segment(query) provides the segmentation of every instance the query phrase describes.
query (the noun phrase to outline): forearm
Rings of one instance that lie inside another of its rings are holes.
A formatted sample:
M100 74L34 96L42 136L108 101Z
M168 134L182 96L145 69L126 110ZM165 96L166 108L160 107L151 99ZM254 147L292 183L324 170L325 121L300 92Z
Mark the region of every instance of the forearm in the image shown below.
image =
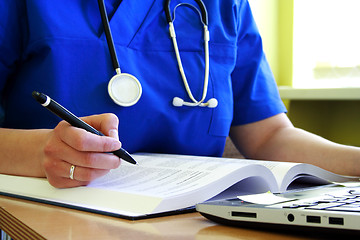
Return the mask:
M276 160L292 162L300 162L313 164L336 173L348 175L360 176L360 149L355 147L347 146L334 143L311 133L292 127L286 127L288 128L279 129L268 141L264 142L254 154L254 158L261 159Z
M45 177L44 170L42 166L43 152L43 146L44 146L50 130L24 130L4 129L0 129L0 137L1 141L0 146L0 151L1 155L0 160L0 172L7 174L30 176L41 177Z
M245 157L255 159L274 160L281 161L305 163L309 163L331 171L336 173L348 175L360 176L360 148L342 145L334 143L323 138L300 129L294 127L285 114L280 114L264 120L248 124L231 127L230 135L235 145Z

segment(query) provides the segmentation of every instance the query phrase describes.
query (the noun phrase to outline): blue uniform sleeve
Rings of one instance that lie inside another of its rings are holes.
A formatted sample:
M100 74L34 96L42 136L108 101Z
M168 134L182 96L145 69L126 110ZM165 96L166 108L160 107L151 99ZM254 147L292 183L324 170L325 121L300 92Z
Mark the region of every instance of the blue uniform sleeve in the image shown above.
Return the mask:
M287 111L279 95L277 86L273 75L264 53L262 45L262 40L252 14L248 1L242 1L238 12L239 16L238 29L237 54L236 66L232 74L232 82L234 97L234 112L232 125L240 125L261 120Z
M8 80L10 75L14 72L19 61L21 57L22 47L23 46L22 42L25 40L24 31L26 25L24 21L25 21L26 15L24 11L24 5L22 1L6 0L2 0L0 3L0 70L0 91L2 96L4 85Z

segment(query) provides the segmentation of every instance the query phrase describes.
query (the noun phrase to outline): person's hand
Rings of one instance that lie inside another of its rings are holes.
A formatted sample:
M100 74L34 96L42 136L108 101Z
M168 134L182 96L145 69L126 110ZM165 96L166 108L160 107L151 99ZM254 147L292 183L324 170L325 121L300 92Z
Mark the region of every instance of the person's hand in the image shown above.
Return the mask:
M50 133L46 144L43 150L43 160L42 165L49 183L55 187L60 188L66 188L86 185L91 181L106 174L112 169L118 168L120 164L120 160L117 156L107 153L120 149L121 145L118 139L118 118L113 114L104 114L100 115L95 115L81 118L86 122L107 136L100 136L72 126L65 121L61 121Z

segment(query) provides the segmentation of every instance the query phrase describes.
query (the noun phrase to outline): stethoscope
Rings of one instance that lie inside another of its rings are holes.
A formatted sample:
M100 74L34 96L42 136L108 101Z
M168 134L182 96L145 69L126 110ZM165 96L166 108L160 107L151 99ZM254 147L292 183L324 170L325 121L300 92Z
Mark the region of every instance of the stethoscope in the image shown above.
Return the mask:
M167 20L169 24L169 33L172 40L180 73L187 93L192 102L187 102L179 97L173 97L173 105L177 107L184 106L197 106L213 108L217 107L218 103L217 99L213 98L209 99L207 102L204 102L207 94L209 73L209 36L207 11L204 3L200 0L195 0L201 11L192 5L187 3L180 3L174 8L173 19L171 16L170 5L171 0L167 0L164 7ZM175 19L175 11L180 5L184 5L194 8L199 15L204 28L204 38L205 60L205 71L203 91L202 97L199 101L194 98L190 88L183 68L176 38L175 29L173 23ZM117 104L121 106L132 106L137 103L141 96L142 92L142 88L138 79L132 75L127 73L121 73L120 66L117 57L114 44L104 3L104 0L98 0L99 7L107 41L112 61L113 66L117 74L110 79L108 86L108 93L112 100Z
M142 88L140 83L138 79L132 75L127 73L122 73L120 67L115 49L115 46L113 40L105 7L104 0L98 0L99 7L102 21L107 41L108 46L110 53L113 66L117 74L111 78L108 84L108 91L109 95L114 102L119 105L125 107L132 106L137 103L141 96L142 92Z

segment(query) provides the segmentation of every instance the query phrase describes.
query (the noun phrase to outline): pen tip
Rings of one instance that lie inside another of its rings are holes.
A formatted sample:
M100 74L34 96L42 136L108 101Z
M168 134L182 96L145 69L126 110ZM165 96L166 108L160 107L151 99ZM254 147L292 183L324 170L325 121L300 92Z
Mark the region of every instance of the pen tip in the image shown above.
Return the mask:
M128 162L133 164L136 165L137 165L137 163L134 158L132 158L129 154L124 160L128 161Z
M126 161L132 164L136 165L137 163L133 157L129 154L126 152L121 158Z

